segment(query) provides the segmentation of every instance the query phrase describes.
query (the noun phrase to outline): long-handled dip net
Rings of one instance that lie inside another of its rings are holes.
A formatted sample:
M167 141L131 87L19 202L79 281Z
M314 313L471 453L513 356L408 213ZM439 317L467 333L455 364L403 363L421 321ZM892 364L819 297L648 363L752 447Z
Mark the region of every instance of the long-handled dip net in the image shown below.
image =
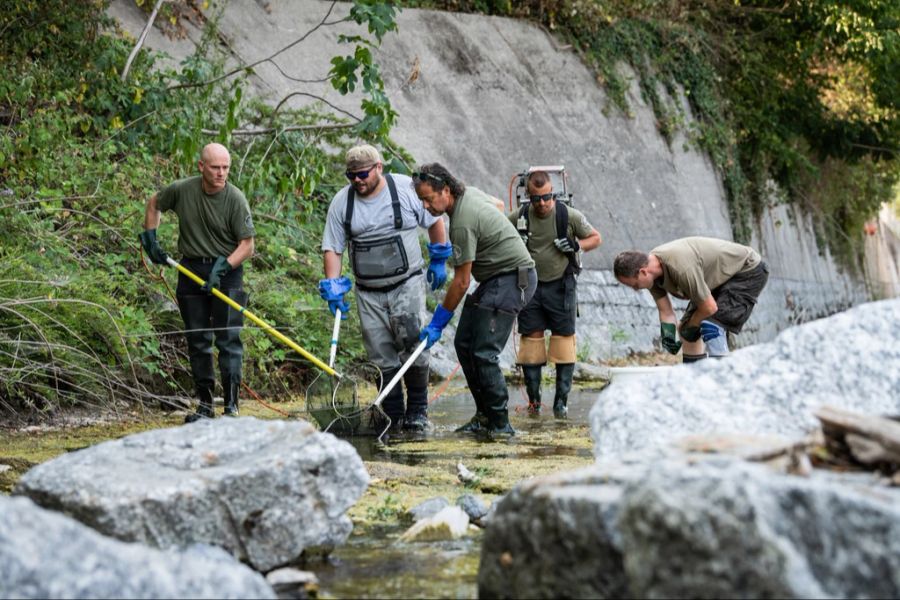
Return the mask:
M314 364L321 371L316 380L324 378L328 390L323 392L328 399L322 403L316 393L311 394L307 388L307 410L320 426L326 429L336 420L331 412L319 411L319 407L327 407L328 411L334 410L336 415L359 413L356 381L337 372L333 369L337 339L337 329L339 325L339 312L336 321L332 344L331 365L327 365L260 318L215 288L211 288L211 293L255 324L272 337L286 345ZM166 262L200 285L205 285L205 281L188 269L169 257ZM311 397L314 404L310 405Z
M311 418L325 431L340 435L353 435L357 433L361 422L361 414L356 384L349 386L336 376L322 370L306 389L306 409ZM341 310L337 308L332 332L328 367L333 369L336 356L341 319Z

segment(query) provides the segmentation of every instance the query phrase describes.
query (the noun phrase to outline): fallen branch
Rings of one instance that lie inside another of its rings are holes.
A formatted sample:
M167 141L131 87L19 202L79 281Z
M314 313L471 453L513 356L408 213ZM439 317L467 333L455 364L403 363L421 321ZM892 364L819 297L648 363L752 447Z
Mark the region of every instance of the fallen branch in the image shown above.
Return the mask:
M135 46L131 52L127 60L120 79L124 83L126 80L131 67L132 63L143 44L152 26L164 0L157 0L157 1L145 26Z
M324 130L329 129L342 129L355 127L356 123L344 123L342 124L327 124L305 125L289 126L281 128L277 127L254 129L239 129L230 131L230 135L235 136L244 136L267 135L296 131ZM220 131L209 129L201 129L202 133L206 135L218 135Z
M870 416L828 406L824 406L815 412L815 416L822 422L824 431L827 437L843 437L855 458L866 465L880 462L888 462L900 464L900 423L884 417Z

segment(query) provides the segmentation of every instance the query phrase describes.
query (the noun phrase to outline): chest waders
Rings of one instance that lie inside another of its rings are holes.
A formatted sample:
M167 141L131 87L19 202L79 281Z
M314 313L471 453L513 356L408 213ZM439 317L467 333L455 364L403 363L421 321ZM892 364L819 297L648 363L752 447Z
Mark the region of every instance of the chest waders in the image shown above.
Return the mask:
M197 412L186 417L185 422L214 417L213 396L215 381L213 358L213 342L218 352L218 363L224 400L226 416L238 416L238 393L240 385L243 350L240 334L243 324L243 315L206 292L184 274L180 274L176 293L180 312L184 323L191 371L199 401ZM247 305L248 295L242 288L242 267L239 266L221 279L221 292L239 304ZM213 265L213 259L185 259L184 263L206 280Z
M397 295L396 291L412 278L420 274L421 270L411 273L409 258L401 232L404 228L400 200L395 181L390 174L385 174L390 196L393 215L393 228L398 234L362 242L353 240L351 226L355 203L355 191L352 186L348 189L347 202L344 218L345 237L351 252L351 265L356 281L357 289L361 291ZM427 417L427 389L429 370L427 364L407 367L403 377L407 395L405 404L403 387L398 385L391 388L383 399L381 406L393 426L415 431L423 431L430 427ZM398 314L393 314L388 317L391 341L396 351L411 353L418 344L418 333L421 327L418 317L398 309ZM363 332L367 348L379 346L377 338L384 333L379 327ZM382 369L380 391L401 369L400 365ZM391 302L393 309L403 305L395 297ZM360 300L360 319L364 320L363 304ZM377 423L374 428L381 429Z
M345 234L351 253L351 264L358 288L371 291L385 291L386 287L398 284L409 270L409 261L403 240L400 234L363 242L353 240L351 224L355 205L355 190L351 185L348 190L346 210L344 217L344 226ZM403 224L400 201L395 182L390 175L386 173L385 177L389 189L393 214L393 226L396 231L402 231ZM385 279L389 280L386 285L379 285Z

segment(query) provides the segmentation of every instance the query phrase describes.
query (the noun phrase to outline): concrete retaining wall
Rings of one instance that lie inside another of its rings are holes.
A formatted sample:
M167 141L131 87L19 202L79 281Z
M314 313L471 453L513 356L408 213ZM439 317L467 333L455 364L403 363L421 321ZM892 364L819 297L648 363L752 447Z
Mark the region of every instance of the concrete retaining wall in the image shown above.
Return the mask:
M685 136L677 135L670 147L658 134L652 109L641 99L635 77L631 72L630 116L610 105L602 88L577 55L532 24L511 19L407 9L398 16L399 32L387 36L378 55L388 93L400 117L392 137L421 162L440 161L465 181L507 201L510 177L532 164L564 164L568 169L576 204L605 238L601 248L585 256L586 271L581 279L580 356L600 358L653 349L658 327L655 308L647 292L640 294L616 284L609 273L615 254L628 248L646 250L677 237L701 235L731 239L731 228L721 179L707 156L689 148ZM863 279L841 273L829 255L817 249L808 216L787 214L785 206L771 208L757 228L754 243L771 264L771 281L741 339L742 344L768 340L787 325L822 316L869 299ZM312 0L274 1L234 0L226 5L219 24L221 47L233 63L249 64L274 54L323 21L331 3ZM337 43L338 33L359 34L355 24L319 27L307 40L255 67L250 90L274 103L296 90L316 95L359 116L358 98L342 98L326 84L304 84L294 80L324 78L333 55L348 53L348 47ZM178 60L192 50L201 33L188 23L188 39L170 40L154 31L146 46L164 50ZM137 36L146 17L127 0L114 0L109 12ZM338 3L328 22L346 15L350 4ZM297 107L312 100L298 95L290 100ZM681 97L675 99L689 115L690 111ZM900 272L887 275L900 282Z

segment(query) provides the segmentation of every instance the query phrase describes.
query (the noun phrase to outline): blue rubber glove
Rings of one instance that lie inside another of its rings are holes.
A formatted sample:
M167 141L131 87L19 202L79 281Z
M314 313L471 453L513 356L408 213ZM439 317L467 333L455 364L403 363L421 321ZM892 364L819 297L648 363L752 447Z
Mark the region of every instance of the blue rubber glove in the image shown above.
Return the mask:
M341 310L341 319L346 320L350 307L349 302L344 300L344 295L352 289L352 282L346 277L324 279L319 281L318 288L321 297L328 302L329 309L333 316L338 308Z
M441 305L438 305L429 324L420 331L419 340L428 340L426 349L431 347L441 338L442 332L452 317L454 312L448 310Z
M146 229L139 236L143 249L153 263L163 265L167 264L168 255L162 250L157 240L156 229Z
M212 288L219 288L221 278L229 273L233 270L231 266L224 256L217 256L206 282L201 288L210 295Z
M426 279L430 285L432 291L435 291L443 286L447 279L446 266L446 261L452 254L452 245L448 242L443 243L431 243L427 245L430 259L430 263L427 270Z
M717 337L725 335L724 329L712 322L705 320L701 322L700 328L701 336L704 342L709 342Z

